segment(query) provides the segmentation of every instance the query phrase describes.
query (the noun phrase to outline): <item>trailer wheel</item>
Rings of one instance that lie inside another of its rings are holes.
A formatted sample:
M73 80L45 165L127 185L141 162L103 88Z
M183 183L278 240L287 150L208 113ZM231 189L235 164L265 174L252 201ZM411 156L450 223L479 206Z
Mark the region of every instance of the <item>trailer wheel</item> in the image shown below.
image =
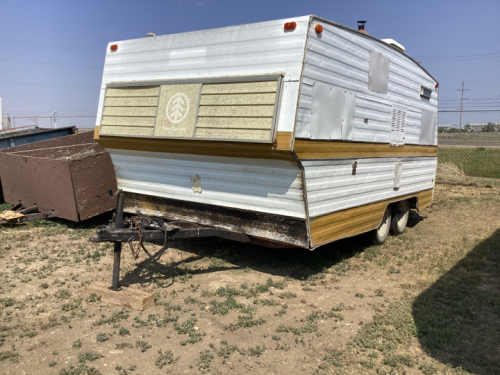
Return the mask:
M407 224L409 216L409 200L404 200L395 204L392 211L391 230L392 235L398 235L403 233Z
M391 224L391 207L389 204L386 208L380 227L373 231L374 234L373 239L373 244L376 245L380 245L384 243L389 233Z

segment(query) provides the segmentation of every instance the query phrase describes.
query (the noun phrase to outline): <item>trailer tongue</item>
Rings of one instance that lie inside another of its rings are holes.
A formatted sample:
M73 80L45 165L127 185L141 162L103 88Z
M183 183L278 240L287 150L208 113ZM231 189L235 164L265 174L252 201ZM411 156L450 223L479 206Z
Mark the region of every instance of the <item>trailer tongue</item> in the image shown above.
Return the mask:
M205 227L194 223L178 221L167 222L161 219L152 218L144 215L139 211L136 212L137 215L125 220L123 218L123 211L124 197L123 192L119 190L113 194L111 190L109 192L111 198L116 197L117 202L117 206L115 214L110 226L100 226L96 228L95 235L89 239L92 242L110 242L114 243L114 257L112 285L110 289L115 290L120 290L119 278L122 243L128 243L135 259L139 257L141 248L150 259L157 263L167 248L169 240L192 238L211 237L218 237L245 243L251 242L251 239L245 234L217 228ZM165 241L162 247L156 254L151 254L144 245L142 241L152 241L159 240ZM137 242L136 246L133 242Z

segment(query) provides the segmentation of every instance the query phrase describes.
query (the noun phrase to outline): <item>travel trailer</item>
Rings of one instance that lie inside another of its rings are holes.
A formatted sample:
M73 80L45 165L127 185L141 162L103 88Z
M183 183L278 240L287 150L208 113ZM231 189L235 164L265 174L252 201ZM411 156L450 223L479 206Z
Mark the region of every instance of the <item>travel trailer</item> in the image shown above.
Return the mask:
M124 211L206 228L242 235L251 242L272 247L300 247L312 250L329 242L370 231L376 243L383 243L390 230L397 235L405 229L409 208L420 209L432 203L437 156L438 83L421 65L404 52L404 47L392 40L380 40L366 33L311 15L295 18L161 36L150 34L145 38L112 42L107 46L95 133L96 141L110 153L119 187L124 195Z

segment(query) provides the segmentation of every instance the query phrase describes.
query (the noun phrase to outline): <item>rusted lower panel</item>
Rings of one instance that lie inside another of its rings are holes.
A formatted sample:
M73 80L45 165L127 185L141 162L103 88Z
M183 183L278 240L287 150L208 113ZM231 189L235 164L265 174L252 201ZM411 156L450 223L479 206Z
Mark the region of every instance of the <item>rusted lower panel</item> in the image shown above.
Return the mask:
M256 212L246 211L210 205L130 193L125 194L125 212L132 213L138 210L147 215L165 218L169 220L179 220L197 223L201 225L225 229L242 233L272 242L308 248L307 228L305 220Z

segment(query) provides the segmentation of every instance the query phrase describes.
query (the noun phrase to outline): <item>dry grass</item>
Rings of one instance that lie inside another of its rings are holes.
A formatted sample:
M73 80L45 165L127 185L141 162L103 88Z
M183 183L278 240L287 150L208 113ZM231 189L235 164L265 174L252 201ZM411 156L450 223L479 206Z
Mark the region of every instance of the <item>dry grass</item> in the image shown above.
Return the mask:
M382 247L369 247L362 237L340 241L312 252L294 249L273 250L217 239L204 239L173 242L161 264L152 264L143 257L136 262L125 248L122 264L122 285L155 293L156 305L143 313L101 302L97 296L82 298L86 286L93 281L110 281L113 246L86 242L95 226L106 222L106 217L83 225L70 225L62 221L44 221L0 229L0 256L3 264L0 274L0 369L1 373L72 374L140 374L183 373L242 374L250 373L283 374L326 373L491 374L500 372L500 358L496 345L500 341L499 262L500 190L493 188L439 185L436 190L434 207L419 214L412 213L409 226L403 235L389 238Z
M441 163L438 163L436 175L436 179L437 183L442 183L463 185L486 186L491 186L500 187L500 179L495 178L472 177L465 174L465 172L452 162L445 162Z

